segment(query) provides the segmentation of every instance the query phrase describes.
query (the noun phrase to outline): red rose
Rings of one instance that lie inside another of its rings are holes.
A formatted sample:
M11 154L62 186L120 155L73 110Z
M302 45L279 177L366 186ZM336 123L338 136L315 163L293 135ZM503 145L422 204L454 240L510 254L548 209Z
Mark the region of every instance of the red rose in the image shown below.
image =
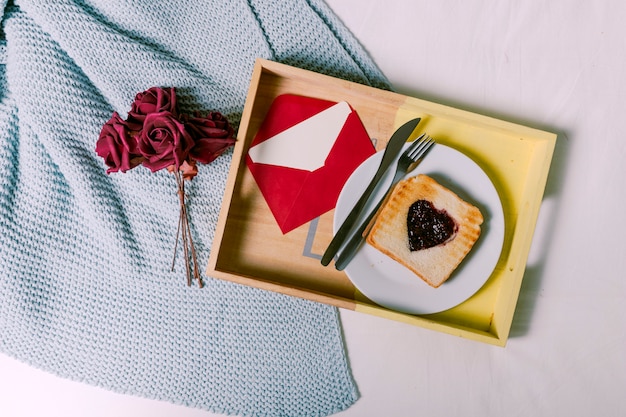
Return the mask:
M146 116L151 113L170 112L177 118L178 112L175 88L165 88L153 87L148 90L137 94L128 114L128 121L133 129L140 130Z
M218 112L210 112L206 118L198 117L182 116L187 129L194 139L195 145L190 151L190 156L195 160L201 163L207 164L213 161L229 147L235 143L235 139L233 138L234 130L229 124L226 118Z
M188 157L190 149L194 146L194 141L190 134L185 130L185 125L181 122L170 112L159 112L146 115L143 126L143 128L138 137L138 147L141 154L145 159L142 164L154 172L172 165L178 169Z
M143 159L139 153L136 140L130 133L126 122L121 118L117 112L114 112L110 120L104 124L98 140L96 144L96 153L104 159L106 165L108 166L107 173L116 172L120 171L125 172L133 168L141 163Z

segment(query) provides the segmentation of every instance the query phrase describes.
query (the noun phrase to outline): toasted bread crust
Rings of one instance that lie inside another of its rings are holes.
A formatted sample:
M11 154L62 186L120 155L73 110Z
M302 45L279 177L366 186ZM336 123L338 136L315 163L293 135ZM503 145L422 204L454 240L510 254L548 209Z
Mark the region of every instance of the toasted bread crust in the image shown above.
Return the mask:
M366 239L369 244L409 269L431 286L436 288L443 284L470 251L480 235L483 216L478 208L463 200L454 193L428 176L421 174L402 181L397 185L379 211ZM445 243L424 250L410 251L408 243L407 215L410 206L419 199L430 201L435 208L445 211L455 221L457 228L455 235Z

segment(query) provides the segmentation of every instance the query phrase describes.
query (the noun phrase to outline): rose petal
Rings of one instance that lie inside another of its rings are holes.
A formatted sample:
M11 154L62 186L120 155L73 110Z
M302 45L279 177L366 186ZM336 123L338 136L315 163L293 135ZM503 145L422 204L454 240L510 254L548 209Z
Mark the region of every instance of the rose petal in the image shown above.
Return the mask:
M125 172L133 168L141 163L141 159L137 153L137 144L134 136L130 135L126 122L122 119L117 112L114 112L110 120L103 125L98 141L96 143L96 153L103 158L106 165L108 166L107 173L118 172L118 171Z
M195 142L186 129L184 124L178 120L172 113L169 112L149 113L144 120L144 126L138 138L138 146L139 152L146 158L142 164L154 172L173 164L178 169L188 157L190 149L194 146Z

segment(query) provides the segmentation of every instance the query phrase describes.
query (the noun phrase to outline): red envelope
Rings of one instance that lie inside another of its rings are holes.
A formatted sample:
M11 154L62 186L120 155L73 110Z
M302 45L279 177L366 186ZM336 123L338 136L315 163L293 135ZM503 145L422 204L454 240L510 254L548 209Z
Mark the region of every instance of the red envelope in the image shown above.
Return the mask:
M272 104L263 123L251 144L246 162L278 225L284 234L318 217L334 208L344 184L352 173L362 162L375 153L375 149L357 113L345 101L340 103L300 96L287 94L276 97Z

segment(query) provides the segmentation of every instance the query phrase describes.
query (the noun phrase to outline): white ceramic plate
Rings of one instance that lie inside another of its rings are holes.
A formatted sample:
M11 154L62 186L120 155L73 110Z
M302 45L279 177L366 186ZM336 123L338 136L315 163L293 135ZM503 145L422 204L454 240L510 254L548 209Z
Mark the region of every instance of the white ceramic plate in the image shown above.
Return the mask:
M430 176L453 191L462 198L478 207L481 211L485 220L481 228L481 236L467 256L449 279L437 289L431 287L409 270L369 245L365 242L344 270L349 278L362 293L373 301L387 308L411 314L429 314L446 310L463 302L479 290L490 276L497 263L503 246L504 234L504 217L502 205L497 190L485 172L471 159L462 153L444 145L436 144L418 166L407 177L422 173ZM340 195L335 210L334 227L335 233L373 177L380 163L383 151L372 156L360 165L347 181ZM376 198L370 200L376 202L381 198L391 182L395 166L395 162L376 191Z

